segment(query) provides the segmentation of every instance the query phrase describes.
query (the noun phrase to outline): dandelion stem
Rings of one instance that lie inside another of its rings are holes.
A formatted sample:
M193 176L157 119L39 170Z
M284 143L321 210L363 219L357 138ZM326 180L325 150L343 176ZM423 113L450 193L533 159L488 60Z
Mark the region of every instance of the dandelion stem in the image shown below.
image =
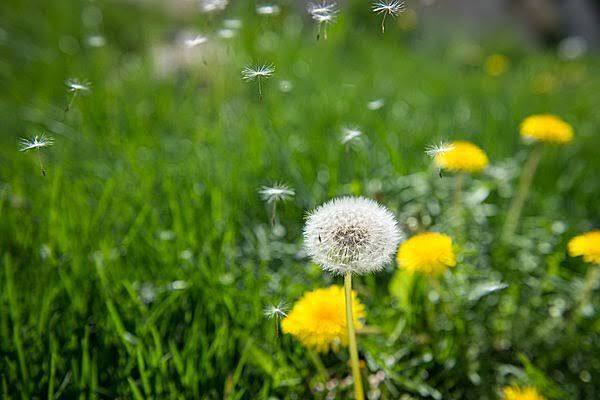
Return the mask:
M523 168L523 171L520 178L518 190L511 203L506 219L503 232L503 236L505 239L513 235L518 226L523 207L528 196L531 185L537 168L541 159L543 151L543 144L538 143L531 152Z
M364 400L364 396L360 371L356 336L354 324L352 305L352 276L350 272L347 272L344 279L345 287L346 319L348 331L349 352L350 352L352 371L354 383L355 397L356 400Z
M455 188L453 202L453 208L455 209L459 209L461 204L462 194L462 188L464 179L464 175L460 173L455 176Z
M70 110L74 101L76 96L77 96L77 91L74 91L72 96L69 102L64 111L67 112Z
M43 176L46 176L46 172L44 168L44 167L40 150L39 146L37 149L37 156L39 161L41 172Z
M329 373L325 366L324 365L319 355L315 350L311 349L310 348L307 352L309 357L315 366L320 379L324 382L328 380L329 378Z
M600 265L592 265L587 271L580 294L577 300L574 312L570 315L566 330L568 332L573 333L575 330L579 321L584 314L584 310L589 303L593 292L600 279Z
M600 266L594 265L589 267L584 281L584 285L581 292L578 309L577 308L578 314L581 314L584 308L590 301L591 296L594 289L597 285L600 278Z
M387 14L388 13L384 13L383 16L382 20L381 25L382 34L385 33L385 21Z
M277 202L275 201L273 201L272 213L271 218L271 226L273 227L275 226L276 218L276 206Z

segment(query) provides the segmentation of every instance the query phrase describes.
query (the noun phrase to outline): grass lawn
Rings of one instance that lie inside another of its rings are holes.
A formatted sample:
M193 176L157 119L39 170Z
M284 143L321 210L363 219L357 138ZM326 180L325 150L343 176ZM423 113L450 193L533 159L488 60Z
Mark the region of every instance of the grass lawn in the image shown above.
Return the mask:
M3 0L0 13L0 397L9 399L132 398L272 399L351 398L347 349L319 354L302 346L294 337L276 332L276 321L265 318L263 308L284 301L291 306L306 291L343 282L309 261L301 245L305 213L333 197L350 194L370 197L392 209L407 237L426 229L452 235L458 263L438 280L401 272L394 262L381 273L355 278L354 287L366 310L366 328L358 336L366 388L372 399L496 399L505 385L535 386L548 399L597 399L600 395L600 302L592 266L566 253L568 239L600 226L599 58L594 54L572 61L559 60L554 50L533 51L506 39L470 43L463 40L425 40L419 25L409 31L390 18L382 36L378 18L356 8L342 11L325 39L316 40L315 27L301 11L285 7L279 16L257 17L251 5L240 1L218 15L171 15L156 7L117 2ZM573 126L575 139L566 146L546 146L517 233L508 240L501 240L502 226L524 162L531 149L519 138L519 124L526 116L541 113L557 114ZM456 175L438 172L423 150L434 142L469 139L486 151L491 163L483 173L465 177L458 213L453 205ZM271 228L269 208L257 191L278 181L295 189L294 199L278 205L276 226ZM263 82L263 99L259 100L257 84L241 80L241 69L250 62L273 63L276 72ZM55 142L38 153L18 151L18 140L44 132ZM192 28L209 36L207 42L191 48L176 43L178 29ZM486 68L486 57L496 53L508 56L509 67L495 77ZM362 140L347 148L339 142L342 128L355 125L363 131ZM90 81L91 90L72 99L64 82L71 77ZM217 32L234 17L243 23L233 39L218 39ZM105 46L90 45L89 37L102 35Z

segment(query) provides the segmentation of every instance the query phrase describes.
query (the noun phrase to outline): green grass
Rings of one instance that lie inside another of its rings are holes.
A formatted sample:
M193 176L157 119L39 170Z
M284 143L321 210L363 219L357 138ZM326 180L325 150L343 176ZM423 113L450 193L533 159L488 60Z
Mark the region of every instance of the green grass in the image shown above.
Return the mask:
M420 40L422 31L404 32L390 22L383 37L379 32L379 20L365 14L344 13L325 41L315 42L313 27L289 9L274 19L259 19L241 3L227 14L245 22L237 38L213 49L193 68L163 77L155 74L152 47L186 25L209 32L220 26L220 18L187 17L176 21L159 10L106 1L93 3L62 0L43 5L38 2L10 0L0 4L0 292L0 398L125 398L284 399L325 398L326 392L310 392L320 382L319 361L289 336L276 336L273 322L264 318L262 308L282 300L293 303L304 291L342 281L324 274L300 254L304 212L334 196L353 193L373 197L392 208L408 233L425 227L453 234L460 264L435 287L423 280L412 282L392 267L379 274L356 279L356 289L367 308L367 324L378 332L358 336L366 374L386 371L381 398L494 399L503 385L514 383L536 385L549 399L595 399L600 395L599 297L595 291L588 316L575 312L588 266L565 255L568 238L599 225L599 102L598 56L571 62L559 61L552 52L532 52L518 46L491 41L482 48L485 55L501 52L511 57L511 68L503 77L491 78L480 65L467 65L458 59L459 41L438 44ZM519 236L506 245L498 239L519 168L528 150L518 139L518 124L526 115L552 111L573 125L577 136L568 147L546 149L525 213ZM451 219L452 175L440 179L423 152L425 146L440 139L471 139L488 152L492 170L467 181L464 220ZM282 180L295 188L298 196L278 210L284 233L271 232L268 208L259 200L258 187ZM17 139L45 130L55 138L55 145L43 153L48 176L42 177L35 155L17 152ZM259 102L255 85L240 81L241 67L253 60L275 63L276 75L266 83L264 100ZM338 142L340 127L349 123L361 126L369 140L347 154ZM63 112L69 100L63 81L73 76L91 80L92 94L75 99L72 111ZM330 378L344 379L349 373L346 351L320 356ZM536 94L531 87L541 74L551 74L557 83L549 93ZM87 48L84 37L99 32L108 39L105 48ZM58 46L68 36L80 44L78 52L66 55ZM381 110L368 111L365 103L381 97L386 101ZM83 25L80 16L96 15L102 11L101 23ZM282 78L294 84L289 94L277 89ZM348 398L352 388L337 388L337 398ZM489 291L492 282L507 283L505 290ZM174 281L186 281L185 289L173 290Z

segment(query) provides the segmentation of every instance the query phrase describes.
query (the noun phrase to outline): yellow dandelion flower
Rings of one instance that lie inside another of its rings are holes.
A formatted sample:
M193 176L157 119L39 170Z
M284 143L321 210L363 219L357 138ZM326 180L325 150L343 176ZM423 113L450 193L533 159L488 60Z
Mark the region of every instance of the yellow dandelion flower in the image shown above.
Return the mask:
M440 275L449 267L454 267L456 264L456 258L452 246L452 240L450 236L441 233L433 232L426 232L412 237L400 245L397 257L399 267L410 272L419 272L434 277Z
M470 142L464 141L456 141L448 144L448 150L435 155L434 160L438 167L453 172L467 172L472 173L479 172L485 169L489 162L487 155L482 149Z
M555 144L565 144L570 142L574 135L572 126L558 117L550 114L541 114L527 117L520 125L520 134L524 139L541 142Z
M585 262L596 264L600 264L600 230L596 230L575 237L570 240L568 244L568 252L573 257L582 256Z
M503 399L506 400L546 400L535 388L531 387L527 387L521 388L513 386L503 388Z
M510 62L509 58L501 54L494 54L486 58L485 65L485 69L488 75L496 77L504 74L508 70L510 66Z
M283 332L294 336L305 346L323 353L331 348L335 350L340 346L348 344L348 336L345 309L344 287L334 285L327 288L317 289L306 293L297 301L288 315L281 323ZM353 309L354 325L357 329L362 327L360 320L366 316L364 305L358 299L353 291Z

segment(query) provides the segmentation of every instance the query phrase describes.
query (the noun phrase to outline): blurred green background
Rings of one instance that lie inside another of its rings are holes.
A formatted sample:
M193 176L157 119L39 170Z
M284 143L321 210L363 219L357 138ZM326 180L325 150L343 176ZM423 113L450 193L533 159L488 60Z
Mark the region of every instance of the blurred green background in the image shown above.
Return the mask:
M291 303L307 290L342 283L309 263L301 248L304 213L333 196L351 194L374 197L394 211L407 234L428 228L452 234L460 263L436 285L423 279L412 281L391 266L378 275L357 278L356 289L367 310L367 324L374 332L358 337L365 377L384 371L385 382L367 387L372 399L496 399L504 384L536 385L548 399L597 399L600 395L600 301L596 293L582 305L580 295L589 266L565 254L567 239L599 225L600 61L595 52L561 55L554 45L535 46L507 27L476 35L459 24L448 34L427 22L426 11L413 2L403 17L388 20L385 35L366 1L343 9L325 40L316 40L316 28L301 5L281 1L278 15L258 16L253 2L235 2L222 12L203 15L195 2L148 3L143 1L3 0L0 7L0 392L6 399L129 398L277 399L350 398L352 389L342 384L348 373L345 351L320 356L330 376L324 381L316 372L315 359L291 337L275 335L274 322L263 317L263 307L283 301ZM554 112L573 125L576 137L567 147L546 149L517 238L504 244L498 237L528 147L519 140L518 125L528 114ZM458 221L449 212L454 181L451 175L440 177L423 151L428 144L451 139L472 140L487 152L492 163L486 172L467 181L464 196L464 218ZM258 188L281 181L291 185L298 194L278 209L278 226L270 228L268 207L259 199ZM264 99L259 102L256 84L241 81L241 69L250 62L273 63L277 72L264 84ZM18 139L45 132L56 142L42 153L48 176L41 176L36 155L18 152ZM342 126L359 125L366 139L347 152L339 142ZM71 98L64 81L71 77L90 81L93 90L75 99L69 112L64 111ZM181 43L186 33L207 35L208 42L190 49Z

